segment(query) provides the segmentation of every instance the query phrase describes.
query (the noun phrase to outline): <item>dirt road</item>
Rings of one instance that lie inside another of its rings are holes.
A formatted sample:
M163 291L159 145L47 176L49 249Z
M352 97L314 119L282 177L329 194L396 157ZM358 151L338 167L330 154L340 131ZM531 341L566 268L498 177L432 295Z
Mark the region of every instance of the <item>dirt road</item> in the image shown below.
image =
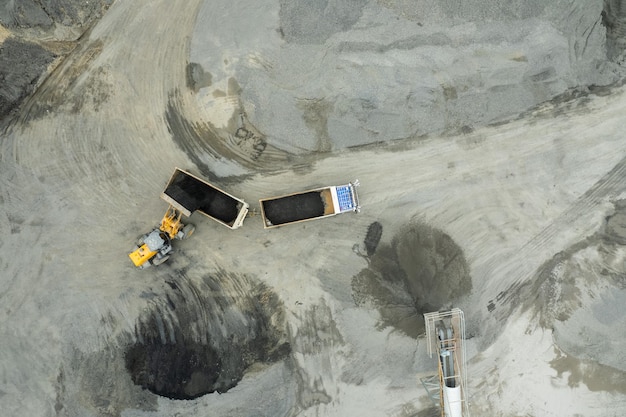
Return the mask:
M190 38L202 1L164 0L133 2L119 0L24 106L0 143L0 301L0 340L0 407L8 416L27 415L159 416L172 415L332 415L411 416L432 413L432 406L414 375L434 369L419 335L422 310L461 306L468 318L474 408L483 415L546 414L560 410L550 399L556 393L588 416L615 415L624 410L623 369L614 368L617 382L596 390L583 383L568 387L562 361L558 373L550 367L552 338L543 334L536 317L518 314L524 299L538 295L519 291L549 259L601 229L616 200L625 198L626 142L623 137L626 91L617 87L602 96L591 95L544 106L517 121L458 134L393 142L300 157L266 143L261 157L255 153L258 138L250 121L237 138L231 127L213 128L189 77ZM195 214L191 219L198 226L193 238L180 244L171 260L157 269L136 271L126 256L136 237L158 222L167 205L157 197L176 166L192 170L256 207L260 198L359 179L363 212L264 231L259 215L248 218L236 232ZM526 378L514 374L512 340L520 346L546 346ZM515 379L547 389L528 389L526 409L507 408L519 391L507 388L507 380ZM363 241L376 222L381 232L380 242L366 248ZM624 251L614 250L615 274L624 274ZM247 154L228 140L253 138Z

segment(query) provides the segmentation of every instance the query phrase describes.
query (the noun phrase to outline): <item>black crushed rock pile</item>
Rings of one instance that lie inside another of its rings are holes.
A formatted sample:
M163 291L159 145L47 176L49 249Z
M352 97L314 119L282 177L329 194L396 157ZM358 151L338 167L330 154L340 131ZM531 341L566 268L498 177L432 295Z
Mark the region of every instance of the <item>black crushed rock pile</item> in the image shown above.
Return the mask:
M94 0L87 2L78 2L74 0L48 0L44 2L36 0L20 0L0 3L0 24L12 34L0 44L0 120L10 114L32 92L49 65L58 55L40 45L40 41L50 41L55 29L59 25L73 29L61 32L78 36L86 31L92 22L100 18L114 0ZM76 39L52 39L59 41L76 41Z
M39 78L46 68L55 57L53 53L36 44L29 42L13 38L7 38L0 46L0 118L9 114L14 107L32 92Z

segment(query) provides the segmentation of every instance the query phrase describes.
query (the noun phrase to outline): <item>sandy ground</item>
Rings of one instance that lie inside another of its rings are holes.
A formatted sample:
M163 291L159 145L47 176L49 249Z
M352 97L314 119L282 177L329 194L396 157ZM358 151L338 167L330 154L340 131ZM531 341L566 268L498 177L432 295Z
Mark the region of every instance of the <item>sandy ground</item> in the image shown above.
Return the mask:
M589 91L578 86L619 80L620 66L602 57L601 3L571 2L574 26L556 18L559 7L518 3L504 11L493 1L485 8L456 9L448 2L412 7L405 1L338 3L299 14L294 4L206 1L117 1L21 108L0 142L0 301L0 408L6 416L321 416L430 416L436 411L416 377L433 371L437 363L426 355L421 313L458 306L467 315L470 410L480 416L618 416L626 414L625 317L626 237L624 217L626 142L623 137L626 89L618 86ZM201 175L258 208L260 198L359 179L362 212L264 231L260 216L251 216L234 232L198 214L190 216L197 228L192 240L180 242L172 259L157 269L135 271L127 257L135 238L158 222L167 206L158 197L176 165ZM305 16L337 16L318 26ZM522 22L503 39L512 22ZM373 229L383 233L372 244ZM215 392L200 396L207 385ZM437 29L454 22L449 32Z

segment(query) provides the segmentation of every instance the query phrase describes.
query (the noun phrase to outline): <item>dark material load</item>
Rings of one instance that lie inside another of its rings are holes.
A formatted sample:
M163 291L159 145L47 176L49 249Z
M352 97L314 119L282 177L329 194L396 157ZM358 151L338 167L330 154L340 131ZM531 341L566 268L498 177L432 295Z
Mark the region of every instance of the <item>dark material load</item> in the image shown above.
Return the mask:
M277 197L269 198L260 200L261 212L265 228L272 228L287 224L327 217L346 212L358 212L360 208L355 187L359 185L358 181L346 185L336 186L329 186Z
M198 211L232 228L239 227L248 210L248 205L242 201L198 178L188 173L177 168L171 178L161 197L169 202L188 216L190 216L194 211Z
M263 202L263 206L266 219L273 225L277 225L299 221L307 219L319 217L324 215L324 203L320 192L306 192L308 193L299 194L272 200L267 200Z
M203 183L190 176L178 174L172 181L165 190L164 193L172 198L191 212L198 210L226 223L232 223L236 219L238 212L238 204L239 202L222 193L218 190Z

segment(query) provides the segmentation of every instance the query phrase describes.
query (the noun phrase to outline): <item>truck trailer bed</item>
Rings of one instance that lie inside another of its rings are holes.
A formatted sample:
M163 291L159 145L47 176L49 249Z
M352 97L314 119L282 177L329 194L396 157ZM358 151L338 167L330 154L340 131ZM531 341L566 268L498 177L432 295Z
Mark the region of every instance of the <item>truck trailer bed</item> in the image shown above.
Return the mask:
M331 186L260 200L261 212L263 219L264 228L272 228L282 225L326 217L349 211L359 211L358 202L354 183L341 186Z
M248 211L248 204L201 179L183 170L176 168L165 189L161 195L163 199L189 217L195 210L232 229L240 227Z

